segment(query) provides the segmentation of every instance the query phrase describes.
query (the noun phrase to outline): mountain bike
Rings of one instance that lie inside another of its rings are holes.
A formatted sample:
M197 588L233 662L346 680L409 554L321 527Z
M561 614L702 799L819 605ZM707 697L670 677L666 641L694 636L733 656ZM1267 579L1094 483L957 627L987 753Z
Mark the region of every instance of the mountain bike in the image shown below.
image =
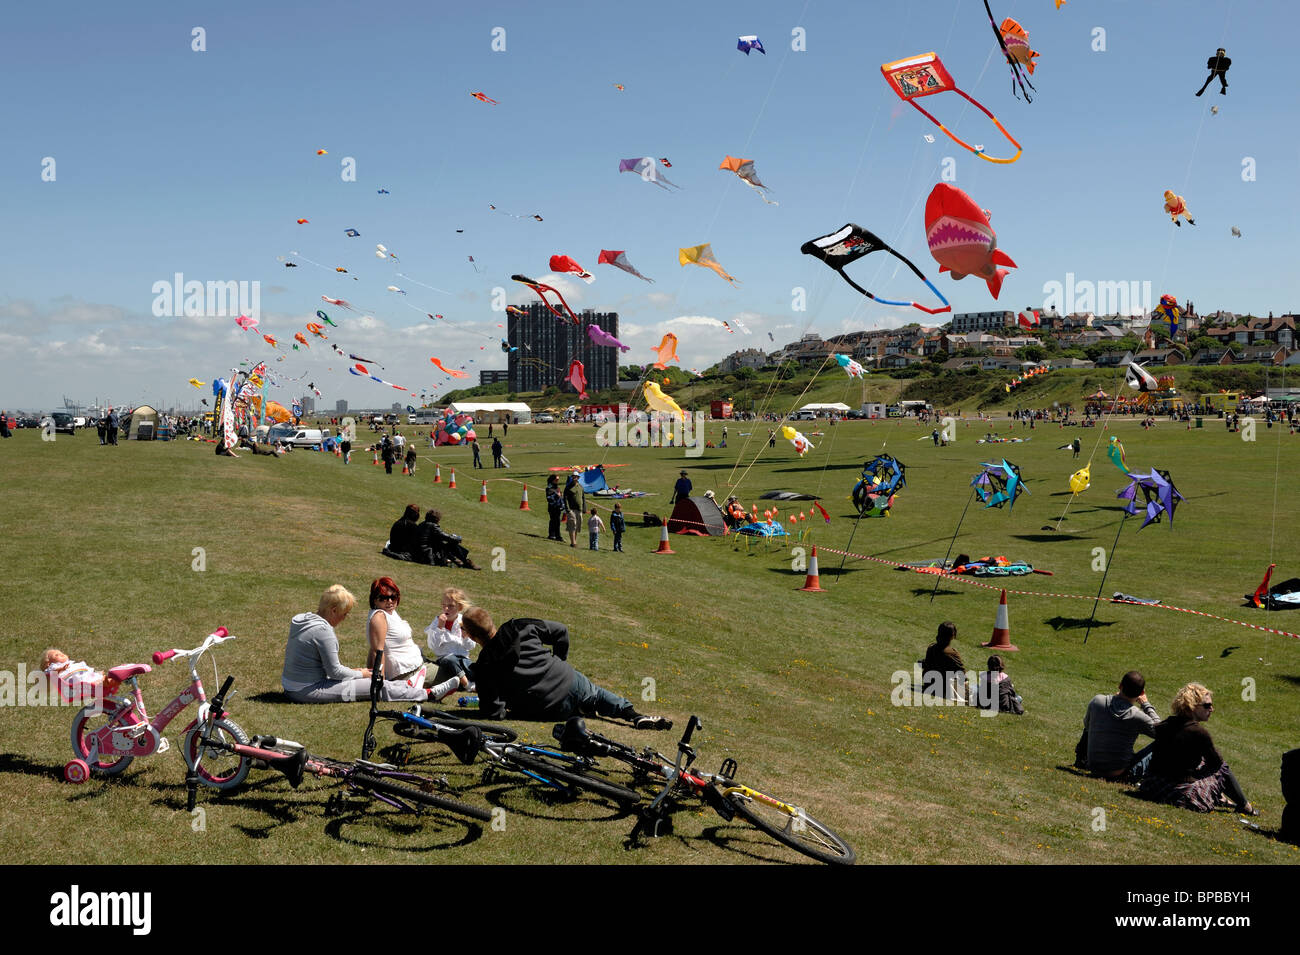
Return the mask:
M182 747L185 762L192 770L197 760L196 728L209 717L206 695L197 671L198 661L208 650L235 638L222 626L208 636L199 647L189 650L172 649L153 653L152 658L156 665L172 659L187 660L190 665L190 684L151 719L148 715L137 677L152 671L148 664L127 664L114 667L107 671L102 698L77 712L72 724L71 741L75 758L64 767L64 779L75 783L85 782L91 774L107 776L122 773L134 759L166 751L170 747L162 733L170 722L193 701L200 704L198 717L185 728ZM248 765L242 761L236 761L205 777L205 784L220 788L228 788L239 784L248 773ZM220 719L210 721L210 734L246 744L249 738L243 729L222 715Z
M734 781L738 766L733 758L726 758L717 774L690 770L697 756L690 743L694 731L703 727L698 717L692 715L678 744L675 762L648 747L638 752L633 747L587 731L583 718L575 717L555 726L552 732L563 750L589 759L608 757L630 766L635 784L664 779L662 790L642 812L634 835L643 831L655 836L672 832L671 808L681 795L698 796L728 822L737 815L779 842L823 863L849 865L855 863L856 853L838 834L797 806Z

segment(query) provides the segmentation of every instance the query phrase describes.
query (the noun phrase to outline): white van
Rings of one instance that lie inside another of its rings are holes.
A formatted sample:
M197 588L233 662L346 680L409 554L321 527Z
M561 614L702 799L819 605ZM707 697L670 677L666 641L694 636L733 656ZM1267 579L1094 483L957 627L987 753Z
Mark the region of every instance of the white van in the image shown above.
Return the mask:
M310 429L298 428L291 425L277 425L268 431L267 438L268 443L278 443L282 441L297 447L313 447L320 444L324 439L324 433L319 429Z
M817 420L817 414L815 411L807 410L800 410L791 416L791 420L796 420L800 421L813 420Z

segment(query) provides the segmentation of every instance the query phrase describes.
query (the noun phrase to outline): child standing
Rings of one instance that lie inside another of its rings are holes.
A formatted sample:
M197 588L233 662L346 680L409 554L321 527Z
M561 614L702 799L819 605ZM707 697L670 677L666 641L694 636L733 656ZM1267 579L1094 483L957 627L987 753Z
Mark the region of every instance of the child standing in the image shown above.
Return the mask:
M604 527L604 523L598 514L597 510L594 506L590 511L590 516L588 520L589 538L589 548L594 551L599 550L599 540L600 532Z
M407 449L405 455L405 464L408 475L414 475L417 461L417 454L413 442Z
M625 520L620 503L615 503L611 514L610 527L613 533L613 550L617 552L622 552L623 550L621 543L623 535L625 531Z

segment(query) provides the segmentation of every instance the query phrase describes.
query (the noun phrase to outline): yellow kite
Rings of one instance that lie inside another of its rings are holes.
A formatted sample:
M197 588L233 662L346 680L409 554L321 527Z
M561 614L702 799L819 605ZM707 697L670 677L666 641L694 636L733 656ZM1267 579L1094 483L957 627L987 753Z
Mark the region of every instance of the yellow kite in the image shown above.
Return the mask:
M683 266L692 264L711 269L735 287L736 282L733 277L727 273L713 256L710 242L698 246L679 249L679 264Z
M674 414L684 419L685 413L672 398L665 394L656 382L646 382L644 388L645 399L651 410Z

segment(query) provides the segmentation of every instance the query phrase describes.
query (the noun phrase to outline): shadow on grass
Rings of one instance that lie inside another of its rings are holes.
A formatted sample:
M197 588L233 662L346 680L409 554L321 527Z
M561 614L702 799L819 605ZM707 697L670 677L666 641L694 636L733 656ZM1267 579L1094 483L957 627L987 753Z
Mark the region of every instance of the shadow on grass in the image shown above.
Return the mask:
M950 590L941 588L936 591L931 587L918 587L911 590L912 594L917 597L928 596L932 594L935 596L953 596L960 595L969 591Z
M257 703L280 704L291 705L293 702L285 692L281 691L265 691L245 697L248 701Z
M774 841L761 832L742 823L707 826L696 836L686 835L676 832L673 822L660 823L657 835L652 835L646 822L639 821L622 843L624 849L630 852L650 851L661 840L671 841L693 852L697 852L707 845L759 862L794 864L801 861L807 864L819 864L814 860L806 858Z
M1016 539L1037 543L1066 542L1088 539L1088 536L1067 531L1061 532L1011 535Z
M417 815L392 811L368 813L372 806L388 809L363 796L356 805L334 815L325 825L325 834L341 843L364 848L381 848L409 853L443 851L470 845L483 837L482 825L440 810L423 810ZM431 835L453 837L430 844L420 839ZM356 829L356 836L344 830L345 826L361 823L368 814L364 826ZM394 840L382 840L374 837L383 833L392 835Z
M1076 618L1058 616L1045 619L1044 623L1056 631L1071 629L1085 629L1089 627L1096 629L1115 625L1117 621L1094 620L1089 618Z
M53 778L61 781L63 777L63 764L52 765L34 762L15 754L0 754L0 773L11 773L20 774L42 778Z
M1294 686L1300 686L1300 675L1276 674L1276 677L1293 685Z

